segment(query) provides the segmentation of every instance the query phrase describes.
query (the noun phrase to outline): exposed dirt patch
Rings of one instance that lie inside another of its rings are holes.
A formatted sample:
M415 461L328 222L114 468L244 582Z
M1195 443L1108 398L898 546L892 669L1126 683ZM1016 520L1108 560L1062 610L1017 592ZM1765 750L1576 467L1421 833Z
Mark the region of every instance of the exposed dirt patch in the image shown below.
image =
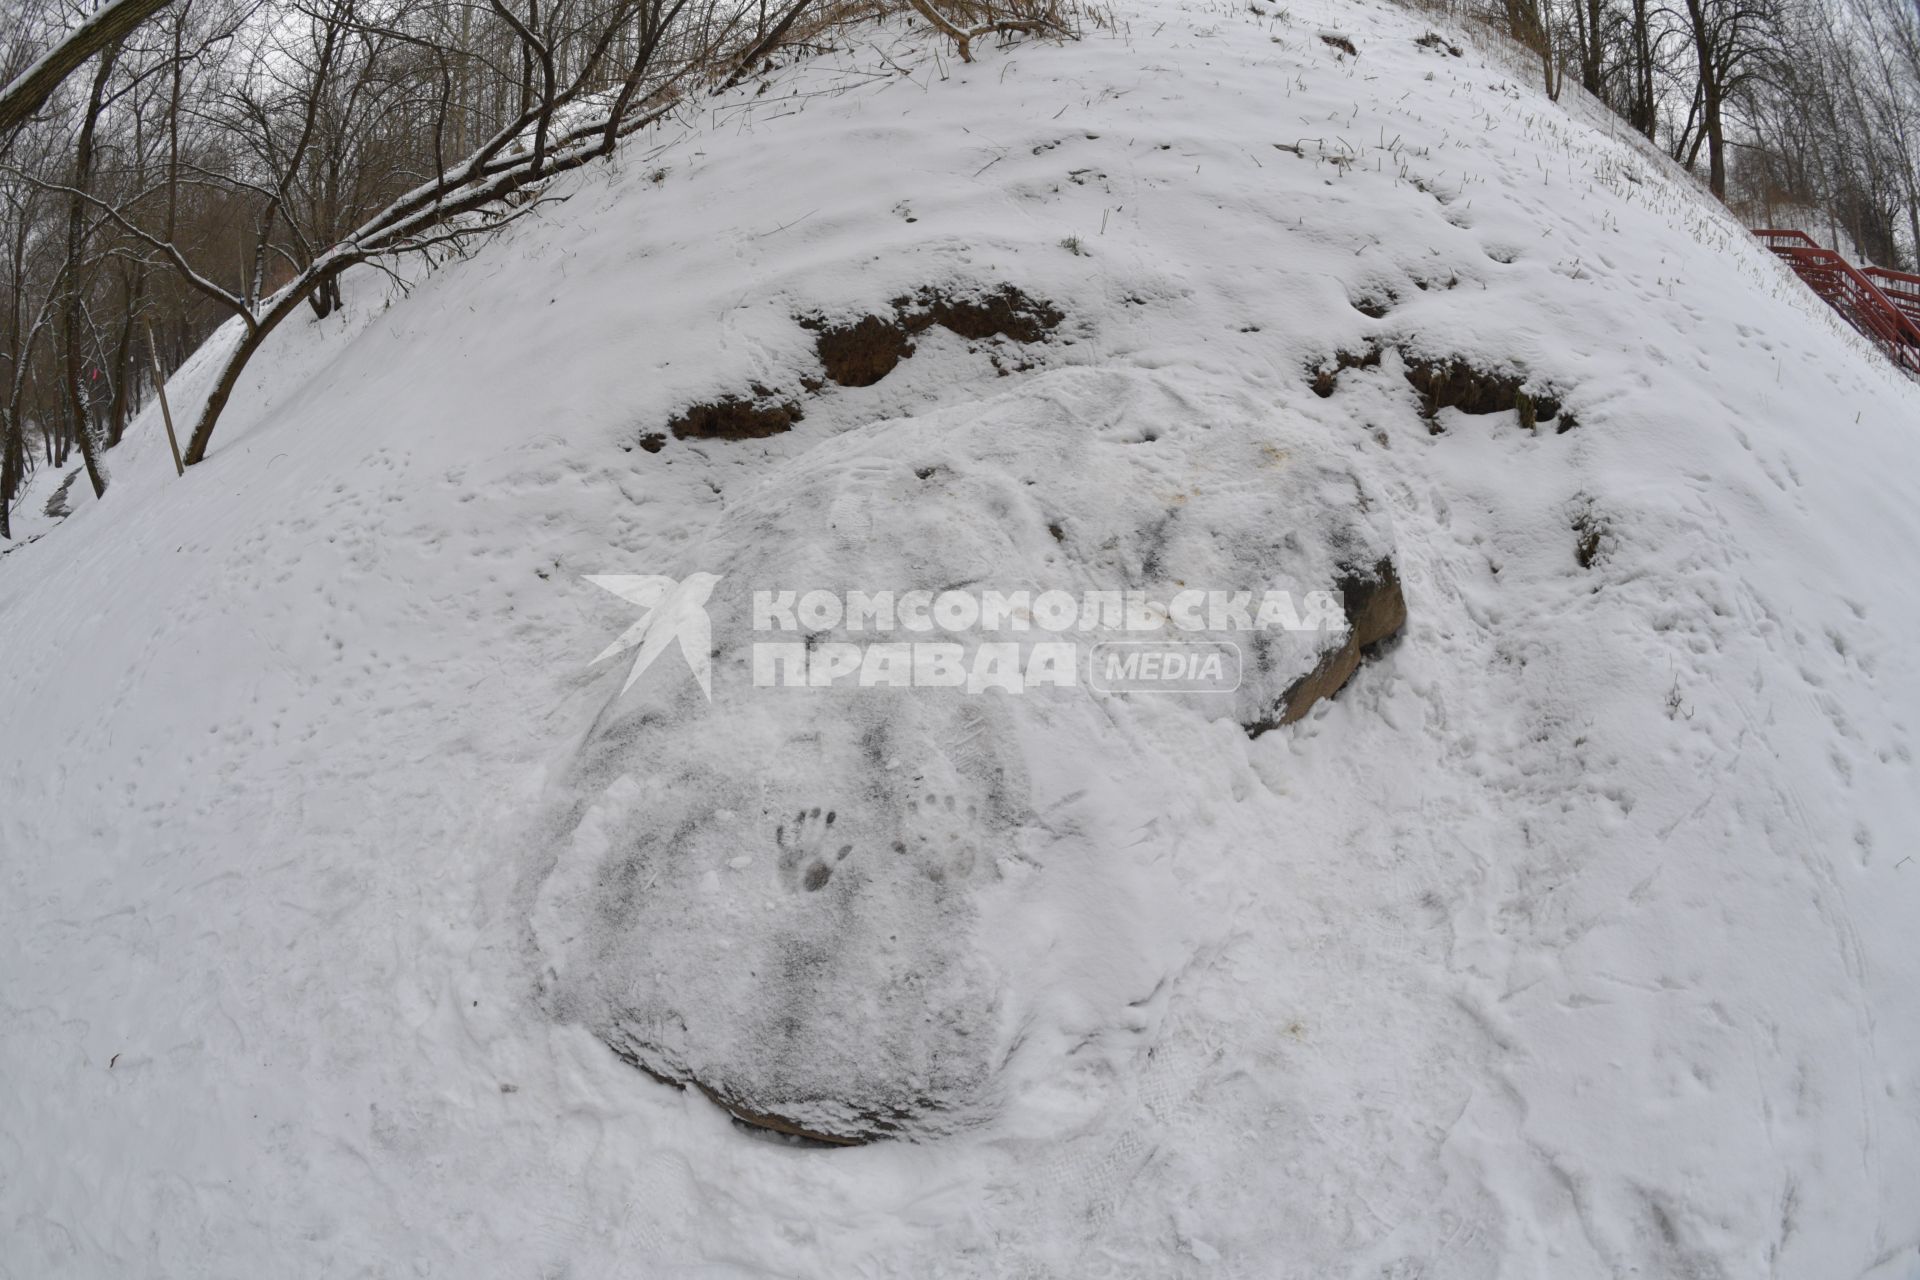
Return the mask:
M1001 337L1020 343L1037 343L1045 340L1065 319L1064 313L1045 299L1036 299L1011 285L1002 285L998 290L973 296L955 295L928 288L921 289L913 299L896 299L894 305L911 331L916 333L936 324L971 342Z
M1314 370L1311 386L1314 392L1322 398L1330 398L1336 391L1339 374L1349 369L1378 367L1382 357L1382 350L1377 347L1372 347L1361 353L1339 351L1331 364L1322 364Z
M854 1146L892 1135L899 1127L885 1117L871 1117L871 1130L860 1134L831 1134L815 1130L755 1107L724 1089L713 1087L692 1076L680 1077L664 1074L651 1066L637 1054L618 1044L609 1043L616 1055L655 1081L679 1089L692 1088L732 1116L736 1123L815 1147L839 1147Z
M1441 408L1454 408L1469 414L1483 414L1514 411L1521 426L1530 430L1561 415L1561 405L1556 397L1527 389L1525 376L1513 372L1482 369L1463 359L1429 360L1404 354L1406 381L1420 394L1422 414L1435 434L1440 432L1436 417Z
M1576 560L1582 569L1590 569L1604 558L1607 549L1612 540L1610 529L1606 522L1589 507L1577 513L1571 525L1576 538L1575 549Z
M1483 369L1462 358L1436 359L1415 355L1403 346L1395 348L1402 356L1405 379L1420 396L1420 411L1432 434L1440 434L1439 410L1450 407L1472 415L1512 411L1521 427L1536 431L1542 424L1553 423L1556 435L1578 426L1577 418L1565 411L1558 396L1551 391L1529 386L1529 379L1519 371ZM1362 352L1342 351L1311 370L1311 386L1316 395L1326 399L1335 393L1340 375L1349 369L1378 367L1384 348L1373 346Z
M893 299L893 316L867 315L848 323L831 324L820 316L802 317L799 324L818 333L816 348L828 378L840 386L860 387L876 384L915 351L913 337L938 325L973 343L1002 338L1021 344L1042 343L1065 319L1064 313L1048 301L1034 298L1009 284L989 292L968 295L924 286L913 295ZM1006 374L1006 365L996 356L995 369ZM1016 371L1033 367L1021 360L1012 366Z
M764 438L786 432L803 419L803 412L797 403L765 397L747 399L733 395L725 395L714 401L690 406L669 422L668 428L675 439L702 439L735 440ZM658 439L657 433L651 437L642 437L641 445L650 452L658 452L658 446L648 448L648 438Z
M1438 361L1406 357L1405 379L1421 396L1423 414L1431 420L1441 408L1455 408L1470 414L1482 414L1514 409L1524 380L1513 374L1482 370L1461 359Z
M816 349L828 378L838 385L852 387L870 386L884 378L902 360L911 356L915 350L908 326L899 319L868 315L848 324L830 325L818 317L801 318L801 326L817 331Z
M826 378L801 377L800 384L809 395L823 390L829 381L843 387L865 387L879 382L915 351L914 336L938 325L973 343L1003 338L1022 345L1043 342L1065 319L1064 313L1047 301L1031 297L1009 284L992 291L968 295L927 287L893 301L891 315L868 315L836 323L819 314L797 317L797 323L817 335L815 346ZM689 406L666 425L673 438L732 440L763 438L788 431L804 417L800 404L777 391L753 382L750 396L724 395L714 401ZM993 352L990 359L999 377L1035 367L1025 356ZM657 454L666 445L666 433L650 432L639 437L640 449Z
M691 1083L713 1103L730 1113L736 1124L776 1134L812 1147L829 1148L856 1146L891 1135L896 1127L876 1118L873 1131L856 1136L831 1134L811 1129L780 1116L760 1110L719 1090L694 1079Z
M1401 630L1407 619L1407 608L1394 564L1384 559L1370 567L1348 569L1337 584L1350 630L1344 644L1324 657L1312 671L1289 687L1273 717L1245 725L1250 738L1301 719L1320 699L1333 697L1350 679L1363 660L1376 655Z

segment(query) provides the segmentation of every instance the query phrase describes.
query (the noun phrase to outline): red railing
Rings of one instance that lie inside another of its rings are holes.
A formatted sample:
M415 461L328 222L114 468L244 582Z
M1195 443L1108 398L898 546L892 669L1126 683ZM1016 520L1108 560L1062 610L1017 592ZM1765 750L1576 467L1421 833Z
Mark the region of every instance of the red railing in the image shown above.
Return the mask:
M1777 255L1782 258L1809 287L1861 333L1879 344L1900 368L1920 375L1920 277L1879 268L1855 269L1840 253L1820 247L1811 237L1797 230L1762 228L1753 233Z
M1881 291L1898 308L1916 325L1920 325L1920 275L1900 272L1878 267L1866 267L1861 270Z

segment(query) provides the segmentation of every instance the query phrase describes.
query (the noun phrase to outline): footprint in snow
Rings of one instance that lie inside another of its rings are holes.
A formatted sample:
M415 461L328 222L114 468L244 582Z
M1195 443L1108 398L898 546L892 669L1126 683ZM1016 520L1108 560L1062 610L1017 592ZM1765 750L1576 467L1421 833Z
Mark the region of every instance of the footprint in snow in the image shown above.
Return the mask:
M782 882L791 891L816 892L831 880L834 867L852 853L851 843L834 843L832 830L838 813L815 807L800 812L788 823L782 823L776 829L776 844L780 852L778 863Z

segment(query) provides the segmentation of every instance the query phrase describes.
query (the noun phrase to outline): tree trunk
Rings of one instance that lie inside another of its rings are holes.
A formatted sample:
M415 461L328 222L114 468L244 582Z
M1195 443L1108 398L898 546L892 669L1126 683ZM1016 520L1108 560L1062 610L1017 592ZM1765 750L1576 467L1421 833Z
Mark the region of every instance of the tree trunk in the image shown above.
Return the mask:
M1604 52L1602 33L1605 13L1601 0L1587 0L1577 13L1581 28L1580 32L1582 61L1582 84L1586 91L1598 99L1601 95Z
M23 462L24 444L17 417L8 412L0 422L0 539L11 539L10 510L12 498L20 483Z
M215 426L248 363L278 326L301 307L318 290L325 288L358 259L340 258L292 283L267 312L243 334L240 342L227 358L199 416L184 459L186 466L195 465L204 459Z
M342 305L338 276L330 276L313 291L308 300L316 319L325 319Z
M1632 9L1631 99L1630 124L1651 142L1656 140L1658 113L1653 84L1653 59L1648 8L1649 0L1633 0Z
M136 265L131 282L126 289L122 328L116 349L114 395L109 418L110 425L106 443L108 449L117 446L123 437L126 424L138 406L133 392L139 380L133 358L135 321L144 301L146 279L144 268Z
M102 6L0 92L0 130L11 130L37 110L63 81L97 52L108 51L109 57L127 35L172 0L121 0Z
M67 397L76 439L96 498L105 496L106 478L98 462L88 399L82 391L80 337L82 300L81 259L86 237L85 219L86 203L80 194L90 187L95 132L118 49L117 43L102 51L76 148L74 194L70 199L63 324L64 368Z
M1703 111L1702 128L1709 150L1709 185L1713 195L1725 201L1725 144L1722 115L1722 102L1727 81L1727 68L1716 61L1714 30L1705 6L1708 0L1687 0L1687 7L1697 62L1697 99ZM1697 138L1687 164L1690 169L1699 144Z
M1720 98L1716 88L1709 87L1706 95L1704 125L1708 145L1709 161L1709 188L1713 195L1724 202L1726 193L1725 142Z

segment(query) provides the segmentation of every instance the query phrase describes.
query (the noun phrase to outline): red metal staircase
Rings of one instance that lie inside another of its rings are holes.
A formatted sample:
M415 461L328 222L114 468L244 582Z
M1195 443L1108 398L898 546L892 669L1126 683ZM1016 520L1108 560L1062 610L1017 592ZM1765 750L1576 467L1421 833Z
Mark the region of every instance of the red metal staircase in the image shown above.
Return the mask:
M1809 236L1797 230L1763 228L1753 232L1805 282L1856 329L1882 347L1898 367L1920 376L1920 276L1876 267L1857 269L1838 253L1820 246Z

